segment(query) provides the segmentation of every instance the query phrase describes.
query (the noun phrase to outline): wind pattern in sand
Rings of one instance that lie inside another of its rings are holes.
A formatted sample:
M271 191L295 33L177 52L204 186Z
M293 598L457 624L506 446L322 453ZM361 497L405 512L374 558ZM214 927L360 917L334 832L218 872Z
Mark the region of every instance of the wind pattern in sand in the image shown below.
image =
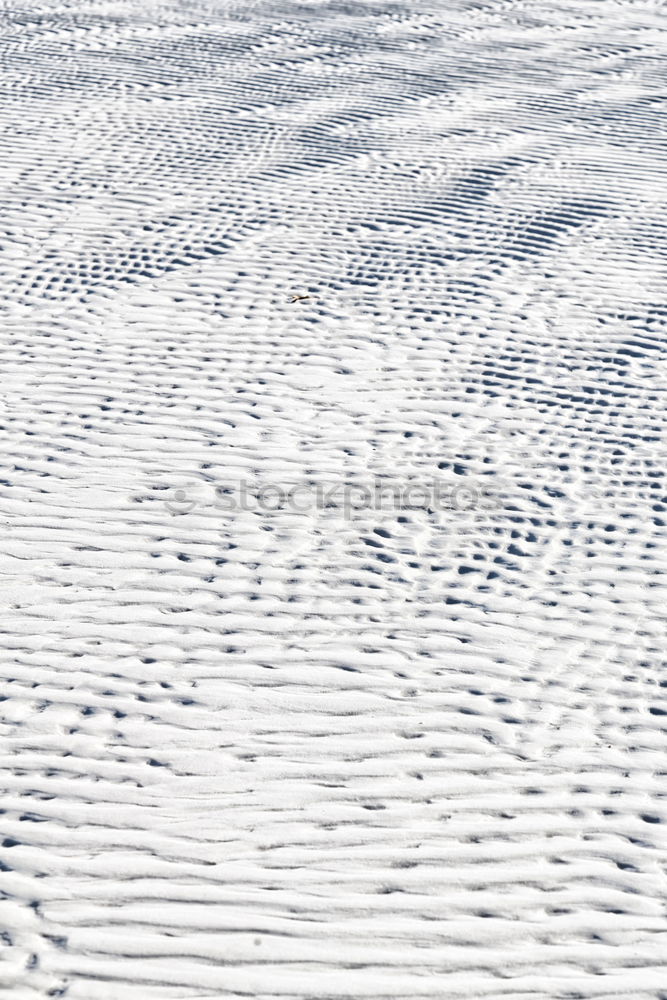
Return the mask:
M648 0L324 0L241 2L42 0L38 6L6 5L0 18L2 161L2 558L0 982L12 1000L181 1000L244 997L260 1000L667 1000L665 717L667 713L666 287L667 18L662 4Z

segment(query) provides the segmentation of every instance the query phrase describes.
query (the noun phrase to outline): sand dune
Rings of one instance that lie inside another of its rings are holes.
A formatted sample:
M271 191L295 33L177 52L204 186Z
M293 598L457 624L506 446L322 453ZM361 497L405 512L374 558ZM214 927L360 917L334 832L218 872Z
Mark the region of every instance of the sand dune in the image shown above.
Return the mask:
M0 979L9 996L104 1000L435 998L439 1000L666 1000L665 759L667 587L665 482L665 15L658 2L508 0L99 3L46 0L37 8L7 7L2 15L3 255L2 413L2 762Z

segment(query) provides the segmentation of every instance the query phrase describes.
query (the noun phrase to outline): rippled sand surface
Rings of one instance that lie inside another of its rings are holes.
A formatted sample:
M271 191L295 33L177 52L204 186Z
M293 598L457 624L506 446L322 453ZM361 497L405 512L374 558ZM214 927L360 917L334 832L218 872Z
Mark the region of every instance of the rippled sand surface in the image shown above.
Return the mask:
M2 660L0 983L13 998L66 997L70 1000L345 1000L667 1000L666 843L667 590L665 452L667 269L665 265L667 18L661 3L624 0L129 2L45 2L6 6L0 19L2 159L1 518Z

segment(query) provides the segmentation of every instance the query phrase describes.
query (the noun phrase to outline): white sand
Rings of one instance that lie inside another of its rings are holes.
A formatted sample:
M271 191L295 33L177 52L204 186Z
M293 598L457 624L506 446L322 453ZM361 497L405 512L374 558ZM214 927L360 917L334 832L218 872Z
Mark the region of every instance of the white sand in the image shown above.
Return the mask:
M628 0L392 0L138 3L46 0L2 14L3 254L2 411L2 761L0 983L12 998L67 996L67 1000L434 998L438 1000L667 1000L665 745L667 620L665 454L665 15L660 3ZM362 492L378 485L399 491L382 510ZM239 510L242 482L271 508Z

